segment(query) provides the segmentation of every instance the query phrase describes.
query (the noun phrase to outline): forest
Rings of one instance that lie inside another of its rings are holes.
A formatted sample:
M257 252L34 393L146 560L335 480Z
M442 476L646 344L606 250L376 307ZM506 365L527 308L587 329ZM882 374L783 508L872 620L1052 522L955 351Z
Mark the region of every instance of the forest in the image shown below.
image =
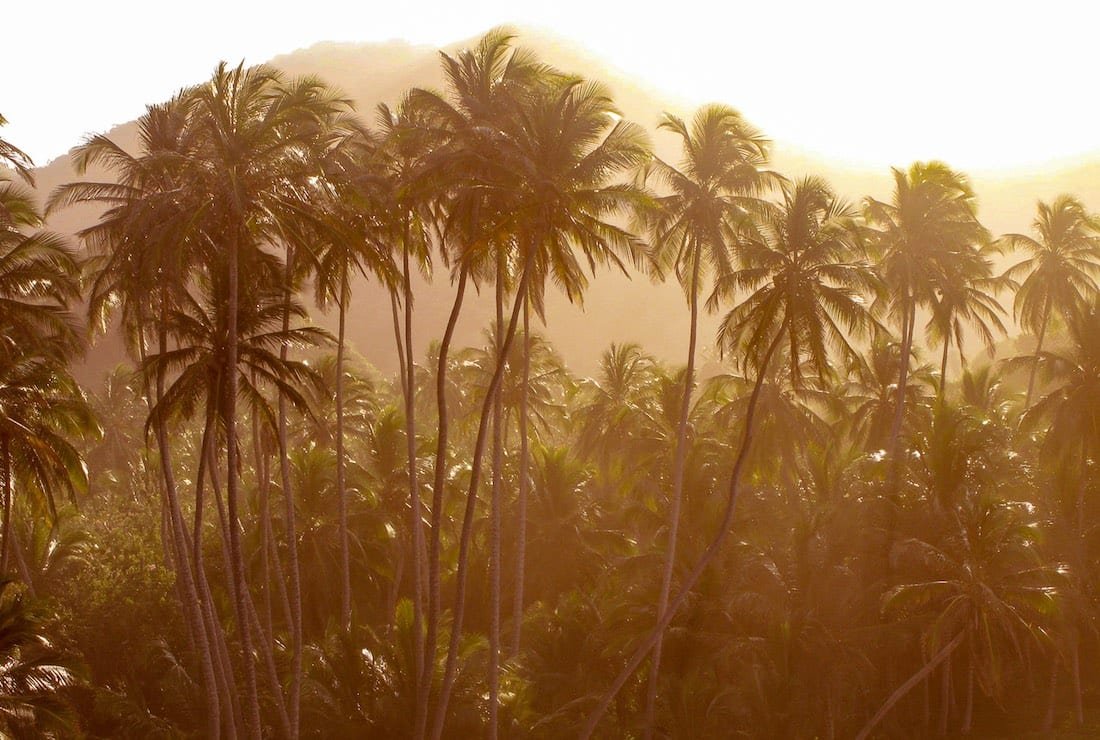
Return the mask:
M982 225L969 177L936 160L893 169L890 197L846 200L821 177L789 177L770 168L770 141L735 109L718 103L649 123L625 121L604 84L546 64L504 28L455 53L439 53L446 84L364 112L319 78L287 76L273 67L220 64L209 79L145 110L136 149L94 134L73 151L73 181L44 194L34 189L34 165L13 141L0 143L0 736L19 738L651 738L1088 737L1100 732L1100 534L1092 523L1100 507L1100 217L1071 193L1037 204L1028 233L993 234ZM548 294L581 304L591 279L610 270L680 285L684 311L654 330L683 336L684 358L673 365L624 340L605 348L593 377L572 373L545 335ZM370 352L397 355L397 374L380 373L345 341L355 285L388 294L393 344ZM125 340L126 358L98 384L79 384L73 374L93 341L112 332ZM452 301L432 336L413 336L417 279L449 286ZM491 295L495 312L477 346L455 346L455 326L474 293ZM98 215L75 235L50 230L51 215L88 207ZM668 162L653 153L654 137L674 139L681 156ZM700 337L704 316L718 317L717 337Z

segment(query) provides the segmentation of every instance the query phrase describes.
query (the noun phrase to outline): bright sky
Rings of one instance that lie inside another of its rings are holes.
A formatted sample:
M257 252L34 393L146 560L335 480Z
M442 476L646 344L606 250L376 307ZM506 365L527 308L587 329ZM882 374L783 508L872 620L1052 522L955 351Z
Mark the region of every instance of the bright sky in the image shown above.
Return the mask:
M690 104L718 100L734 105L775 140L833 159L876 168L936 157L971 172L1029 167L1100 152L1100 102L1095 83L1100 4L1059 0L1044 2L933 0L918 2L843 0L729 0L664 2L603 0L301 1L214 0L58 2L6 2L0 12L5 37L0 44L0 111L10 122L0 134L42 164L79 142L83 135L139 116L147 102L161 101L183 86L205 79L219 59L253 63L321 41L377 41L397 38L438 47L505 23L543 28L590 49L623 72Z

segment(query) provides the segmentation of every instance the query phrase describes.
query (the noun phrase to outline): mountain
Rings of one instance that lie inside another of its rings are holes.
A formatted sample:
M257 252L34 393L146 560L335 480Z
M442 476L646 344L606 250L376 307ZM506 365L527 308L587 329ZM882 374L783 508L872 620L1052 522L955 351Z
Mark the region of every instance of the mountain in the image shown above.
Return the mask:
M687 311L683 295L676 283L657 285L641 274L618 274L604 271L594 278L581 306L570 305L563 296L552 294L547 303L547 334L574 372L593 373L601 353L613 342L637 342L661 359L678 363L686 350ZM316 75L346 93L364 119L371 122L377 103L395 104L410 86L443 87L437 49L398 42L359 44L325 42L271 59L270 63L292 75ZM1100 162L1069 162L1043 170L971 174L980 201L982 221L995 233L1027 230L1038 199L1049 199L1062 192L1073 192L1089 204L1100 203ZM522 31L518 41L548 63L605 82L626 118L646 126L651 132L663 110L690 117L692 106L670 94L656 91L568 41L532 31ZM386 374L397 371L389 297L375 285L363 282L355 286L347 334L352 347ZM773 168L792 178L809 173L825 176L838 191L854 202L866 195L888 198L891 187L891 173L849 167L800 150L791 142L775 142ZM442 272L432 283L416 285L414 340L422 357L430 341L440 336L450 307L452 288ZM493 313L491 289L470 300L456 331L456 346L479 343ZM123 359L120 339L110 334L98 340L78 374L82 381L97 384L104 371ZM40 194L75 178L68 155L38 169L36 176ZM52 217L51 227L71 235L96 219L94 208L74 208ZM708 317L701 323L701 356L714 358L713 337L718 317ZM133 122L114 127L107 135L126 148L133 148L137 137ZM658 155L676 161L676 140L667 135L653 135ZM873 100L854 95L837 105L873 104ZM443 49L451 53L471 43L469 39ZM319 323L331 327L335 317L319 317ZM89 179L104 177L104 172L90 172ZM752 121L751 109L741 112ZM737 106L737 100L722 101Z

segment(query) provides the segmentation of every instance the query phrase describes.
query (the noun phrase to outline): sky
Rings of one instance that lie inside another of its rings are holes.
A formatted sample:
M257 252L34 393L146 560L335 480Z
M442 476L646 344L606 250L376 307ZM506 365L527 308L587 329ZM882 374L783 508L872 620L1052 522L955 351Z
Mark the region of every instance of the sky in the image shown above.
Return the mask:
M501 23L543 29L589 49L623 73L690 105L714 101L732 104L774 140L837 162L875 168L937 158L970 172L992 172L1068 164L1100 153L1100 97L1095 90L1099 4L1058 0L1046 3L972 0L794 2L790 0L638 2L599 0L482 0L442 2L309 0L296 3L246 0L22 2L0 6L4 34L0 46L0 112L10 121L0 134L43 164L79 143L83 136L138 117L147 103L163 101L181 87L206 79L219 60L257 62L323 41L383 41L397 39L436 47L471 37Z

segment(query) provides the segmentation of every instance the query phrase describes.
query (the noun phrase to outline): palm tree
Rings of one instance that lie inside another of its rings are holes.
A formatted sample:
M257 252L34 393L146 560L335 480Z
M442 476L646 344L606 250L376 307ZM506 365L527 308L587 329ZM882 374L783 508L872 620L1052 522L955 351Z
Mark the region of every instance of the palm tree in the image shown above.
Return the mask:
M973 248L963 252L945 281L937 289L927 330L932 339L943 343L938 394L940 405L944 403L946 395L947 362L952 340L958 349L964 369L966 364L963 352L965 327L972 328L986 347L992 349L996 336L1005 334L1006 330L1001 317L1005 312L995 294L1011 285L1006 278L992 276L992 264L987 254L989 248Z
M280 242L310 211L312 186L321 174L319 152L349 105L314 78L286 81L281 73L263 66L245 69L243 65L230 69L223 63L218 66L210 80L192 91L191 115L201 145L195 156L198 164L190 188L199 196L204 212L204 231L215 253L224 260L213 263L224 271L228 305L224 364L231 369L238 366L238 313L240 306L239 272L242 259L268 242ZM238 511L238 455L237 422L238 372L228 372L225 389L227 497L230 548L236 597L235 609L244 655L251 656L253 641L245 601L247 588ZM244 660L245 683L250 702L250 723L254 736L260 729L255 672L251 660Z
M499 148L504 103L545 74L545 69L524 51L513 48L514 33L498 27L481 38L475 48L462 51L453 57L441 52L441 60L449 91L446 96L418 88L409 93L410 102L422 113L426 136L433 139L433 151L424 163L421 181L435 190L436 209L441 226L441 260L451 268L451 282L457 281L456 293L438 352L436 378L437 427L433 490L431 531L428 560L428 613L425 646L425 679L420 686L415 737L422 737L426 731L442 604L440 565L450 419L447 406L447 375L449 354L454 331L462 309L468 281L489 278L495 266L489 245L499 207L480 182Z
M1024 403L1024 410L1030 407L1039 360L1051 315L1059 315L1068 323L1084 304L1098 293L1096 278L1100 271L1100 220L1088 212L1079 200L1069 195L1061 195L1049 204L1039 201L1032 227L1034 236L1012 233L1001 238L1007 247L1024 251L1028 256L1007 269L1003 275L1008 280L1021 281L1013 303L1014 316L1024 329L1038 336Z
M954 274L960 270L972 246L986 241L986 234L976 218L976 199L967 179L940 162L914 163L907 171L893 168L894 192L890 202L867 199L866 214L869 221L879 228L883 251L880 267L883 281L889 289L888 308L901 330L901 344L898 391L890 443L892 479L896 480L900 467L900 439L905 407L905 394L899 391L907 386L916 317L919 308L935 305L937 290L945 290Z
M742 243L741 269L726 279L736 286L754 291L725 316L719 330L719 341L726 352L742 357L743 367L755 369L756 379L746 410L741 439L730 476L724 511L716 533L670 603L665 616L634 651L611 686L587 718L580 735L589 738L614 697L657 642L729 535L743 468L756 431L755 414L772 360L782 344L786 354L792 384L801 385L806 368L827 376L831 354L854 355L849 337L869 333L875 326L865 299L877 287L870 267L856 252L851 221L855 213L835 196L824 181L810 177L782 188L782 202L761 214L755 232Z
M88 488L87 470L81 453L73 444L77 438L95 438L100 431L94 415L79 387L53 355L26 349L9 335L3 338L3 358L0 362L0 473L2 489L2 542L0 546L0 573L7 573L14 534L11 528L15 482L44 494L52 518L57 519L57 495L63 493L71 496Z
M4 139L0 138L0 161L15 170L20 177L30 184L33 184L33 177L30 170L33 166L33 162L28 155ZM7 125L7 120L0 114L0 126Z
M62 692L78 683L77 673L72 664L51 643L45 633L43 616L27 604L24 594L16 590L12 581L0 581L0 710L0 731L10 737L41 737L50 738L71 737L76 730L73 713Z
M112 309L120 307L125 335L133 351L143 362L147 353L146 334L152 327L161 353L167 350L166 315L197 258L194 214L201 209L185 188L195 147L194 133L188 122L188 101L179 95L167 104L149 107L139 121L140 155L134 156L103 135L92 137L77 150L73 165L79 175L98 163L114 173L116 182L74 182L61 186L49 197L47 212L74 204L88 203L106 207L98 222L78 233L90 255L92 278L87 311L92 324L105 327ZM225 677L217 675L212 651L221 631L212 618L212 605L200 598L199 583L206 577L188 567L188 537L173 472L167 434L163 424L154 425L164 485L163 505L167 512L169 538L180 586L180 599L201 665L207 708L207 733L216 737L221 723L234 722L219 701L219 685L225 685ZM164 392L164 378L158 375L151 390L147 379L144 389L147 406L151 409ZM158 285L151 314L147 302L149 285Z
M767 162L767 141L731 108L712 104L697 111L690 128L682 119L666 113L657 127L680 137L684 157L679 169L655 157L649 165L649 173L672 193L656 198L655 213L648 215L651 248L658 273L674 271L688 297L690 313L687 365L679 414L669 502L666 556L657 608L657 619L661 620L667 607L675 561L687 444L687 423L694 383L700 293L709 273L719 277L733 272L732 246L727 237L754 207L753 196L763 190L773 178L760 170ZM663 641L658 639L651 661L645 725L646 736L651 738ZM717 305L717 294L707 304L713 310Z
M523 304L529 299L537 309L542 307L546 279L553 278L572 300L580 300L587 282L574 246L592 270L601 263L625 269L624 257L638 258L638 244L632 235L609 222L612 215L639 200L636 188L612 183L613 176L638 165L649 155L641 130L622 120L603 87L574 78L554 76L524 99L510 100L511 114L504 121L500 151L487 178L489 187L508 207L495 227L496 234L508 235L520 246L511 315L499 349L497 366L483 408L473 455L459 547L454 623L433 734L441 734L447 698L454 680L466 592L469 545L488 421Z

